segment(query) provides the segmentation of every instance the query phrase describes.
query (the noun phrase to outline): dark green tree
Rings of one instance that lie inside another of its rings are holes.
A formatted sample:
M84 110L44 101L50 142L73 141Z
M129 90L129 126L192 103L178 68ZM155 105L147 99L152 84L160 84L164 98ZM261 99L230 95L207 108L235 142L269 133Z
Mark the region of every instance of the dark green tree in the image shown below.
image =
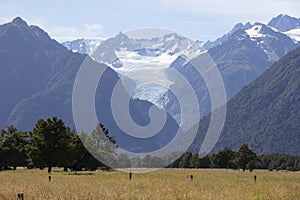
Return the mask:
M199 168L200 166L200 161L199 154L193 154L192 157L191 156L189 163L190 161L189 166L191 168Z
M99 123L98 123L95 128L92 132L90 144L88 150L92 152L95 157L99 160L105 160L107 165L112 166L114 166L115 162L116 154L116 149L117 147L115 138L109 135L109 131L105 128L103 124Z
M295 164L295 168L296 170L300 170L300 157L299 155Z
M235 152L227 148L224 148L224 149L220 151L212 157L212 162L221 168L234 168L234 164L233 162L235 154Z
M77 142L76 140L77 146L76 162L71 169L75 170L82 170L80 169L93 170L100 168L106 170L111 169L105 164L112 165L114 161L115 155L115 151L117 147L116 144L116 140L110 136L108 131L103 124L99 123L90 135L83 132L79 132L78 135ZM106 160L106 164L100 162L100 161Z
M251 150L248 146L248 144L243 144L236 153L236 157L235 161L238 167L242 169L243 169L244 172L248 167L252 172L253 167L254 168L257 157L256 153Z
M156 156L152 156L151 161L151 167L154 168L159 168L163 166L164 164L164 162L162 158Z
M190 166L190 160L192 156L192 153L191 152L187 152L183 154L180 159L179 164L179 168L189 168Z
M31 140L29 142L26 146L26 150L29 158L28 160L33 167L37 167L42 168L47 167L49 174L52 170L52 167L58 166L59 167L64 167L65 171L69 167L73 165L75 162L76 153L75 149L77 148L76 143L76 136L74 132L70 130L70 128L65 126L64 122L56 117L46 120L40 119L36 125L32 133L30 133Z
M211 160L209 156L207 154L206 156L199 158L199 168L209 168L211 164Z
M151 167L151 162L152 158L151 155L147 155L142 159L141 164L141 166L146 168Z
M0 151L1 149L0 158L0 171L4 166L4 168L13 167L14 170L18 166L27 166L27 159L26 154L25 147L28 141L28 136L26 132L22 132L18 131L15 127L11 126L7 126L7 130L2 130L0 134L4 136L3 137L0 142Z
M137 157L136 158L132 158L130 159L131 163L131 167L134 168L138 168L142 167L142 162L141 158Z
M117 157L115 166L118 168L129 168L131 167L131 163L130 160L126 154L121 154Z
M95 170L100 167L102 168L106 168L106 166L96 159L84 145L90 145L89 147L90 149L92 144L93 145L96 143L93 143L91 137L90 137L86 134L83 132L79 132L78 135L76 143L77 143L76 154L76 161L72 167L71 169L76 171L87 170Z

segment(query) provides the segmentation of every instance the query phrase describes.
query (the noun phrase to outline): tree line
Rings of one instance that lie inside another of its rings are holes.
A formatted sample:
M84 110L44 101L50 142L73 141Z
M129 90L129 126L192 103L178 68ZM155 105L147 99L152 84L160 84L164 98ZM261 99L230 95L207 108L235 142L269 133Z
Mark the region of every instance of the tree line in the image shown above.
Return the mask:
M251 171L254 169L267 169L271 171L274 170L279 170L300 171L300 156L282 154L278 154L257 155L254 151L249 148L248 144L242 144L238 150L234 151L228 148L225 148L217 153L216 154L203 156L189 152L184 153L180 158L168 167L175 168L215 168L238 169L242 169L244 172L247 168Z
M110 136L108 131L102 124L98 124L90 136L82 132L77 134L63 123L65 122L55 117L46 120L40 119L31 132L22 132L13 126L9 126L0 132L0 170L14 169L18 166L23 166L29 168L38 168L42 169L47 168L50 173L53 167L62 167L66 171L69 169L74 171L103 169L107 170L111 169L93 156L106 156L106 160L113 160L118 167L158 167L165 166L164 163L169 163L170 157L161 158L148 155L143 158L133 158L129 159L127 156L122 154L114 158L114 153L117 147L115 138ZM280 154L258 155L245 144L244 144L236 151L225 148L216 154L204 156L187 152L183 154L171 164L166 167L172 168L229 168L233 169L252 170L256 168L260 169L279 170L300 170L300 156L296 156ZM105 147L106 152L100 151L100 146ZM89 151L85 148L84 144L89 146Z
M115 143L114 138L108 135L108 131L102 124L98 124L91 136L89 136L83 133L75 134L75 131L71 131L69 127L66 126L62 120L55 117L46 120L40 119L37 123L32 131L28 133L20 131L13 126L8 126L5 130L1 130L0 139L0 170L11 169L16 169L17 166L23 166L30 169L33 168L48 168L48 172L51 172L53 167L63 167L65 171L68 169L79 171L77 170L95 170L98 168L110 169L109 168L97 160L85 147L80 138L87 140L91 140L96 141L97 139L105 143L105 139L100 138L102 132L110 142Z

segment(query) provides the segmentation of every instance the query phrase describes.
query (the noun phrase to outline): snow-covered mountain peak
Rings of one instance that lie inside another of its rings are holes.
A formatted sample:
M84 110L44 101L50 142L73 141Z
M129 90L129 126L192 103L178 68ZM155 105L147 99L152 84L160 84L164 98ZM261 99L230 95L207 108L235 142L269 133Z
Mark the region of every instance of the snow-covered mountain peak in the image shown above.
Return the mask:
M253 39L264 37L265 35L261 33L262 25L255 25L253 26L249 29L245 30L245 31L249 36L252 40Z
M278 30L274 28L261 23L255 23L255 24L245 31L249 36L252 40L255 40L259 38L268 37L273 37L279 32Z
M179 56L183 55L190 59L195 57L202 52L201 48L202 42L195 42L190 39L175 33L168 33L159 37L155 37L148 39L137 39L128 37L126 34L120 33L118 35L102 42L99 47L93 55L96 61L104 63L108 65L116 71L120 76L126 89L126 80L130 79L134 81L136 87L133 92L131 87L128 88L128 93L134 98L146 100L151 102L161 108L166 104L167 100L165 96L169 87L173 82L169 80L168 76L166 74L169 67Z
M274 28L261 23L255 23L252 27L244 31L249 35L249 36L252 41L257 43L257 47L258 45L267 55L269 59L269 61L273 62L277 60L283 55L285 55L289 50L287 49L293 49L296 47L293 41L289 35L281 32Z
M122 32L118 32L120 33L118 34L114 37L116 41L117 40L122 40L122 41L126 40L130 40L128 36Z
M240 30L243 30L248 29L252 27L252 24L249 22L245 23L247 24L240 23L236 24L232 30L231 29L230 33L234 33Z
M273 27L282 32L286 32L293 29L299 29L300 27L300 18L298 18L292 17L288 15L281 14L276 17L272 18L272 20L268 23L268 27L269 26Z
M72 40L74 41L69 41L62 43L66 48L73 51L73 52L77 52L83 54L87 54L92 55L93 53L99 46L103 40L104 39L93 38L95 39L90 39L80 38L82 39Z
M168 34L167 34L162 37L161 36L161 41L171 41L173 40L178 41L187 40L191 40L187 38L179 35L180 34L174 33L170 33Z
M209 41L202 45L204 49L208 50L209 49L215 47L219 45L221 45L229 39L233 35L237 32L239 31L243 31L252 27L252 24L249 22L245 23L247 24L240 23L236 24L231 31L219 38L214 41Z

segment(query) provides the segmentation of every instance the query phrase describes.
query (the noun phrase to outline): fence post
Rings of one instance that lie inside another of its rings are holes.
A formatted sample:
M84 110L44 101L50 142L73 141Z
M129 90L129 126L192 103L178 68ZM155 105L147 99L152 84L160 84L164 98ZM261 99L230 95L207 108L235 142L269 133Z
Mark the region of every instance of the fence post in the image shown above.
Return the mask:
M17 196L18 196L18 200L24 200L24 194L22 193L18 193Z
M258 176L254 175L254 180L255 184L257 181L257 177Z
M50 182L51 182L52 177L50 176L48 176L49 183Z
M132 178L132 172L130 170L129 176L130 182Z

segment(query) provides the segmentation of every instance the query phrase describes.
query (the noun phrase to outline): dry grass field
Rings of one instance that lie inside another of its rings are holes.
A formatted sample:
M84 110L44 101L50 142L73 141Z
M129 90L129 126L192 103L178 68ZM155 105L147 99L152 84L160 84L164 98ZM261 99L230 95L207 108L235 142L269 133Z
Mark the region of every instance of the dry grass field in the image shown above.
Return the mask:
M17 199L17 193L24 193L25 200L29 199L54 200L65 199L84 200L93 199L97 200L114 199L134 200L145 199L154 200L158 199L181 200L196 199L227 200L254 200L258 199L265 200L270 199L274 200L278 199L295 200L300 200L300 172L273 172L258 170L251 173L231 170L205 169L164 169L149 173L133 174L133 178L129 182L129 177L127 173L115 171L113 172L83 172L75 174L70 172L66 173L62 172L52 172L52 182L48 182L48 173L43 170L31 170L19 169L16 171L8 171L0 172L0 199ZM254 183L253 176L257 175L257 183ZM190 175L195 178L191 182Z

